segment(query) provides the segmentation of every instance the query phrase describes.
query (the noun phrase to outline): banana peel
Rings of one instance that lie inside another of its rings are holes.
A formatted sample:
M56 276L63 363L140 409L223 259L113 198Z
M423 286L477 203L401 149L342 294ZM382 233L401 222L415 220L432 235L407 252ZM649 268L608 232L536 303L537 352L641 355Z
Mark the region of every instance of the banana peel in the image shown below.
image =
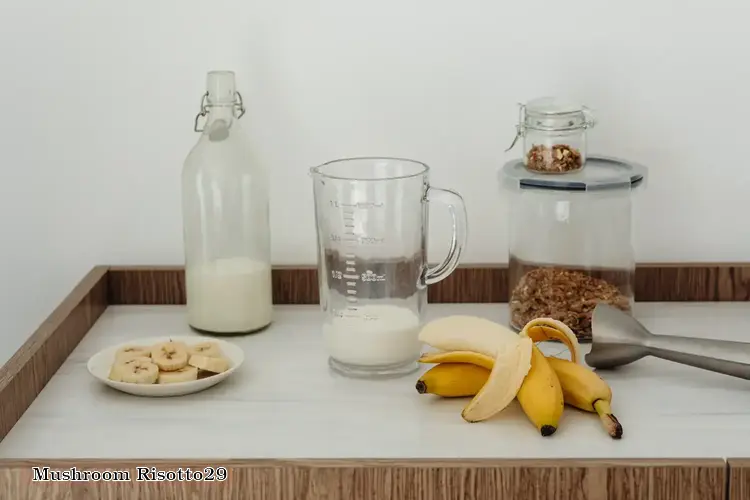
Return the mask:
M495 356L494 365L486 382L462 412L462 418L468 422L478 422L486 420L503 410L514 400L523 382L531 367L532 348L534 344L530 338L516 336L515 342L507 344L505 349L499 351Z
M565 344L570 352L572 363L580 364L582 358L578 339L569 327L560 321L549 318L538 318L528 322L524 327L520 333L521 336L529 338L535 342L539 342L557 340Z

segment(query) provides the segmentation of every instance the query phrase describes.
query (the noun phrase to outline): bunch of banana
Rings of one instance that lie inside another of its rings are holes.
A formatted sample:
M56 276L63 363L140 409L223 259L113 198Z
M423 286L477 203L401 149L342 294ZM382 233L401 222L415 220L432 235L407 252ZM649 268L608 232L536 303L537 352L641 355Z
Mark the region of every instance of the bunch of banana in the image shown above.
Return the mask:
M565 404L593 413L598 413L601 421L610 436L616 439L622 438L622 427L611 411L612 392L608 385L595 373L581 364L578 341L570 329L561 322L547 318L540 318L529 323L519 335L500 325L485 319L468 316L451 316L428 323L420 333L420 340L441 351L422 355L419 362L437 365L424 373L417 382L416 389L421 394L432 394L444 397L474 397L461 414L469 423L484 420L505 408L513 399L517 399L523 411L543 436L550 436L557 430ZM543 355L533 343L553 339L565 342L571 354L571 361Z
M171 341L157 344L153 346L126 346L117 350L114 362L110 368L109 379L120 382L139 384L167 384L194 381L201 378L226 371L230 368L229 360L224 356L217 343L208 341L190 345L181 342Z

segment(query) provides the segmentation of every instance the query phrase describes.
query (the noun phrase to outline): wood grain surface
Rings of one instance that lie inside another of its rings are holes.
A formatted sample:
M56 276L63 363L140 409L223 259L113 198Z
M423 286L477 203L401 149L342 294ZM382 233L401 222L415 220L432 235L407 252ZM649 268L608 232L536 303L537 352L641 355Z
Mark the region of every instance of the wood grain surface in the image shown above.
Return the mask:
M107 307L107 266L100 266L92 269L28 339L0 370L0 442L4 438Z
M719 459L687 461L598 462L588 461L566 461L562 464L551 461L357 461L285 461L183 462L122 462L104 461L0 462L0 499L89 500L154 500L191 498L205 500L532 500L724 500L726 496L727 468L725 462ZM152 467L165 471L188 467L192 470L221 466L228 468L228 480L219 482L135 481L137 466ZM75 466L78 471L131 471L131 481L33 482L31 473L34 466L66 471Z
M728 488L728 500L746 500L750 499L750 458L744 458L742 459L729 459L728 462L730 476Z
M750 301L750 264L644 264L638 266L635 274L634 293L637 302L699 301ZM184 269L180 266L111 267L109 275L109 300L111 304L169 305L185 303ZM508 302L508 267L489 265L468 265L459 268L446 279L428 288L428 300L432 303L483 303ZM273 298L275 304L319 304L317 273L315 267L302 267L278 267L273 270Z

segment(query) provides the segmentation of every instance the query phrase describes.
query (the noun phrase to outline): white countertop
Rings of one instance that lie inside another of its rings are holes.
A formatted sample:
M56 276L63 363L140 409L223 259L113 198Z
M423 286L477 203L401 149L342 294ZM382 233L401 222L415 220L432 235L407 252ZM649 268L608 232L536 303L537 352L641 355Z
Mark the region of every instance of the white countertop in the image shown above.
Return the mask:
M321 312L317 306L276 306L276 321L268 330L254 336L231 339L246 351L245 365L229 379L205 392L176 398L141 398L114 391L90 376L85 366L89 357L102 348L138 337L192 334L184 322L182 306L110 306L0 445L0 458L215 458L298 458L729 458L750 456L750 382L647 357L616 372L601 373L613 388L613 409L625 429L623 439L615 442L604 433L596 416L567 407L558 432L543 439L515 403L488 421L469 425L459 415L468 399L452 400L417 394L414 386L419 373L398 379L371 381L344 378L329 371L320 331ZM654 332L750 341L750 302L742 303L646 303L636 305L635 315ZM453 314L472 314L503 322L507 319L507 304L436 304L428 306L428 318Z

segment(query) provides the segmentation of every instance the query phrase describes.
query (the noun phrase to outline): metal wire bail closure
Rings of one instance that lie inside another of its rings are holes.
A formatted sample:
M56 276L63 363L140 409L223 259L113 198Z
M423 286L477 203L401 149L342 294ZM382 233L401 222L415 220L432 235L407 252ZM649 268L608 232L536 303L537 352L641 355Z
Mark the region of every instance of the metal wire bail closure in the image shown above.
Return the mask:
M209 93L207 92L202 95L200 106L200 112L196 115L194 123L194 132L203 132L204 128L199 128L199 123L200 119L205 117L208 113L208 106L207 102ZM233 106L237 114L236 119L242 118L246 111L240 91L235 91L236 97L236 101Z
M504 151L506 152L510 151L515 145L517 141L525 132L525 128L523 124L525 123L525 110L526 106L522 103L518 103L519 109L519 121L516 127L516 134L510 146Z

